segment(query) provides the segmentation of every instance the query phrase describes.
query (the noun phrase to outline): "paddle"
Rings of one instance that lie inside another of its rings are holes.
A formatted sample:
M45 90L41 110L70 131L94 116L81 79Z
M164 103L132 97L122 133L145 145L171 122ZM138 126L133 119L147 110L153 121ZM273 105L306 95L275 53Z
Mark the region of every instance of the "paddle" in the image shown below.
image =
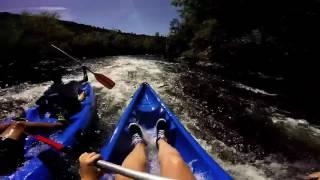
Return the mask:
M94 75L96 80L106 87L110 89L111 89L115 86L115 82L113 81L109 78L102 74L93 72L93 71L88 68L89 67L83 66L87 68L86 69ZM77 63L82 66L84 65L77 59L73 57L67 53L56 46L52 44L51 45L51 46L59 51Z
M46 144L47 144L53 148L58 151L63 151L65 149L64 145L56 142L55 141L40 135L33 135L26 132L23 133L25 134L32 137L37 140Z
M30 136L37 140L49 145L50 146L54 148L55 150L59 151L63 151L64 147L64 145L56 142L48 138L44 137L40 135L28 135Z
M137 171L120 166L113 163L102 160L99 160L96 162L96 166L101 167L99 168L107 169L115 173L120 174L124 176L136 179L147 180L172 180L167 178L157 176L143 172ZM37 140L47 144L52 147L56 150L58 151L62 151L65 149L64 145L56 142L52 140L42 136L38 135L34 135L26 134L31 136Z

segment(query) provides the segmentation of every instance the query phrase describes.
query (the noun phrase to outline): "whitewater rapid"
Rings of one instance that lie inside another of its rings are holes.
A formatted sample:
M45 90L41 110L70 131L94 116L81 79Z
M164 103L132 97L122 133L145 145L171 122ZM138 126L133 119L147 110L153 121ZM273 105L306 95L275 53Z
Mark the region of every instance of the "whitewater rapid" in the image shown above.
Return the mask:
M205 140L201 137L211 134L202 131L198 124L208 116L202 115L201 109L208 108L203 103L191 98L183 92L183 86L179 80L182 73L187 73L187 70L175 63L170 63L152 59L124 56L96 60L91 62L87 60L86 65L93 69L94 71L105 74L116 82L116 86L111 90L105 88L95 80L93 76L89 75L89 80L93 85L97 95L99 124L95 132L100 137L90 149L98 151L105 141L106 137L111 135L121 114L139 85L143 82L148 82L158 93L166 103L177 115L185 126L206 151L226 170L236 179L246 180L273 179L297 179L305 175L303 172L308 172L318 167L317 162L310 160L290 162L283 160L276 154L268 156L267 158L253 160L232 161L228 158L224 158L221 154L230 154L234 156L242 156L242 154L232 147L228 147L224 142L220 141L214 137L210 137ZM26 83L0 90L1 112L2 117L13 115L15 108L21 106L26 108L32 105L50 85L51 81L37 84L28 84ZM320 134L319 129L310 125L300 124L293 118L275 115L272 120L277 124L284 124L288 131L300 127L311 129L316 141ZM267 93L261 90L257 90L237 83L236 87L257 93L263 93L267 95L277 96L274 94ZM83 78L81 74L76 72L64 77L64 81ZM299 122L305 122L303 119Z

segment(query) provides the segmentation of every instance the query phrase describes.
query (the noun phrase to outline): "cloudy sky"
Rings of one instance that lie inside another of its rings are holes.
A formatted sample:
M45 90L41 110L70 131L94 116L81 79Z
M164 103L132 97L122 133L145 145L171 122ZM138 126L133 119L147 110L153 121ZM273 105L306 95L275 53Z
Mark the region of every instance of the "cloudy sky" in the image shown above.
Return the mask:
M175 8L170 4L171 0L0 0L0 12L20 13L24 11L35 13L44 12L42 11L58 12L63 20L74 21L80 23L103 27L109 29L119 29L125 32L132 32L140 34L148 34L152 35L156 32L159 32L164 35L168 33L170 21L178 15Z

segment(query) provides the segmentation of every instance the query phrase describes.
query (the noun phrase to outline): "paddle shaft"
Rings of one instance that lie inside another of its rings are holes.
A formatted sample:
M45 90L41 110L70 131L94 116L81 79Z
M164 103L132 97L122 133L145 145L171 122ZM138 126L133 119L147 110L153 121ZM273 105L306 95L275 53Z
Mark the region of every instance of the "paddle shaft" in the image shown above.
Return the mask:
M92 70L85 66L86 69L95 76L96 80L106 87L110 89L112 89L115 85L115 84L111 79L107 77L102 74L96 73L92 71ZM51 46L59 51L77 63L82 66L84 65L77 59L73 57L67 53L56 46L52 44L51 45Z
M52 44L50 45L68 57L80 65L83 66L83 64L77 59L67 53L61 49L56 46ZM87 70L92 73L95 74L94 72L87 67L86 68Z
M101 160L98 160L96 164L98 167L102 168L107 169L115 173L121 174L121 175L132 178L142 180L173 180L171 179L166 178L158 176L157 176L143 172L132 170L109 162Z
M137 171L122 167L113 163L101 160L98 160L96 164L99 167L110 170L111 171L122 175L128 177L136 179L147 180L170 180L167 178L165 178L157 176L142 172ZM24 133L36 139L37 140L49 145L50 146L54 148L55 150L59 151L63 151L64 147L64 145L56 142L48 138L38 135L32 135L26 132Z

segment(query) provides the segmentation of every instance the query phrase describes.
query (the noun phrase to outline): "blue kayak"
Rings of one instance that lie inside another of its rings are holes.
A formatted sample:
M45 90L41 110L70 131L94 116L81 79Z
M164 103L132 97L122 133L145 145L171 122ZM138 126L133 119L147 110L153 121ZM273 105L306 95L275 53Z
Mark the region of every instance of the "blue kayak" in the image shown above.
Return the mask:
M54 151L52 148L45 144L38 142L34 139L27 136L25 144L25 151L24 158L25 156L25 161L22 166L18 168L13 174L6 176L0 176L0 179L29 180L45 180L56 179L54 172L55 167L57 169L58 164L57 163L60 156L59 152ZM92 86L88 83L82 86L82 90L86 92L87 96L81 103L81 111L77 113L70 117L71 122L67 128L58 131L51 134L40 134L54 140L57 142L62 144L66 147L72 148L76 145L78 141L77 137L80 133L84 132L89 125L94 116L96 112L96 104L95 95ZM38 122L55 122L58 120L54 118L50 118L46 116L42 117L39 116L38 106L29 108L26 112L26 117L29 121Z
M103 159L113 163L121 165L122 162L132 149L131 142L131 138L128 133L128 125L132 122L137 122L142 126L144 133L152 131L155 133L154 126L159 118L165 118L170 125L169 132L170 136L168 138L169 143L178 150L185 162L188 164L195 175L200 175L201 179L214 179L225 180L232 179L227 172L222 169L195 140L191 135L184 127L179 120L168 108L148 83L143 83L138 89L134 95L130 103L122 115L110 140L102 149L101 154ZM106 177L112 177L112 174L107 174Z

